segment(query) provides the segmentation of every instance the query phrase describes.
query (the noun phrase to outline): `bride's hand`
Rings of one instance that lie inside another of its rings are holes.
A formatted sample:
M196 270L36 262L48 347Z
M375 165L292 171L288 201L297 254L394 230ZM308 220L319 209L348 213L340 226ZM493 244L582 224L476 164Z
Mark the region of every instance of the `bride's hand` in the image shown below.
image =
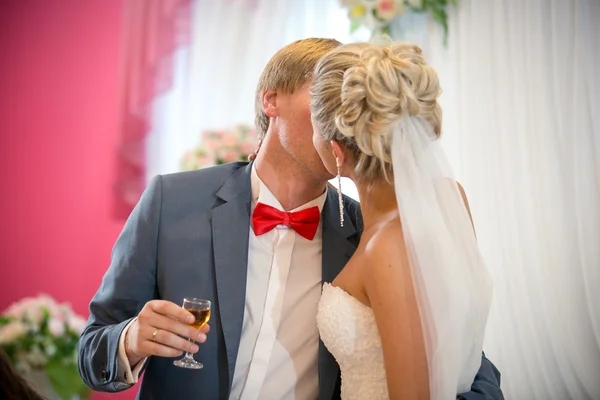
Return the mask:
M256 157L259 151L262 144L262 139L259 139L257 146L253 153L248 156L248 161L253 161Z

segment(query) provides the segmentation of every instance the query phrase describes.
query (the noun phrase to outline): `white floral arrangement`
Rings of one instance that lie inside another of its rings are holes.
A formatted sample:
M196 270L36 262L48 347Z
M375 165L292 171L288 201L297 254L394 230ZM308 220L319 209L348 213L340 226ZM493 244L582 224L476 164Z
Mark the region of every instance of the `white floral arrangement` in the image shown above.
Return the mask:
M181 161L181 170L194 170L205 167L237 161L247 161L247 157L253 152L257 145L257 136L254 128L249 125L239 124L231 130L208 130L202 132L199 145L185 153Z
M69 304L60 304L48 295L43 294L34 298L25 298L11 305L0 317L0 346L6 353L17 370L25 374L33 370L44 370L57 394L64 399L71 399L74 395L83 398L89 396L89 390L81 380L77 368L77 343L86 323L82 316L76 315Z
M406 11L421 12L429 12L436 22L440 23L444 30L446 37L448 32L447 11L447 7L449 3L457 6L458 0L340 0L341 5L348 9L348 15L351 21L351 33L361 26L365 26L372 31L374 35L378 33L388 35L390 34L390 26L394 19L400 16Z

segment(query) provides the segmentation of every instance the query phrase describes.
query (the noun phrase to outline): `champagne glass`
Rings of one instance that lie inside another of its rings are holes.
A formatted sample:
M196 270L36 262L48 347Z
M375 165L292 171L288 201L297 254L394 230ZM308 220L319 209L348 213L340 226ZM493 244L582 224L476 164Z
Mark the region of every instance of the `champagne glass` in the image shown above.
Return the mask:
M195 321L189 325L199 330L210 320L210 314L211 302L207 300L194 298L184 298L182 308L190 312L195 317ZM174 366L191 369L202 369L204 365L194 360L193 356L190 352L186 352L185 356L182 359L174 361ZM191 337L189 340L192 341Z

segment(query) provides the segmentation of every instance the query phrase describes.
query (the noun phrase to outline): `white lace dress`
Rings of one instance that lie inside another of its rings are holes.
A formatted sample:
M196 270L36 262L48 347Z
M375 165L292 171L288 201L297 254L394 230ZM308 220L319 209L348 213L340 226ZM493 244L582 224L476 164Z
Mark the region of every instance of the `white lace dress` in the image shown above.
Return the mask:
M318 310L317 319L320 335L327 348L334 356L340 367L342 383L341 390L341 400L389 400L381 342L374 315L371 308L363 304L342 289L325 282Z

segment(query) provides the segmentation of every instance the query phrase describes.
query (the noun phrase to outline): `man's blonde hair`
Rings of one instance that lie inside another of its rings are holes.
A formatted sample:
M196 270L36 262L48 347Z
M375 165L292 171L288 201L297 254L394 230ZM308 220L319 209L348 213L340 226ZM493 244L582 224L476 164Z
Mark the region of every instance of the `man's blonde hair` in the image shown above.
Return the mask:
M304 84L312 75L314 67L319 59L331 50L341 45L337 40L320 38L309 38L295 41L279 50L268 62L262 73L256 90L255 101L255 123L257 131L259 137L264 137L269 125L269 118L263 110L262 101L263 93L267 90L276 90L287 94L291 94Z

